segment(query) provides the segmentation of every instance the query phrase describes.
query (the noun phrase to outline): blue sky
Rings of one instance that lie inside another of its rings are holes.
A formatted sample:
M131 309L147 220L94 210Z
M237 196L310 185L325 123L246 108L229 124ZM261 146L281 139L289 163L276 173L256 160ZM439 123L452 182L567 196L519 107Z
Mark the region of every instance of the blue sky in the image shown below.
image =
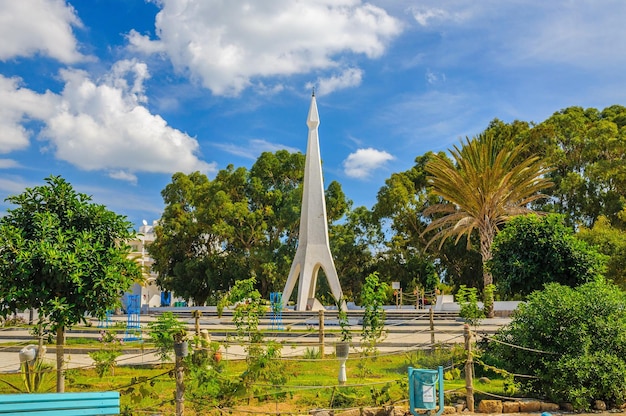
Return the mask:
M306 118L314 86L320 115L320 145L326 184L337 179L354 205L372 206L386 177L411 167L416 157L428 151L446 150L464 137L479 134L493 118L540 122L566 106L603 108L615 104L626 105L626 2L619 0L506 0L371 0L299 0L227 1L213 0L0 0L0 200L39 184L51 174L64 176L77 189L137 224L159 218L163 207L160 193L175 172L203 171L210 177L228 165L249 167L262 152L284 149L304 152L307 135ZM9 205L0 203L0 213Z

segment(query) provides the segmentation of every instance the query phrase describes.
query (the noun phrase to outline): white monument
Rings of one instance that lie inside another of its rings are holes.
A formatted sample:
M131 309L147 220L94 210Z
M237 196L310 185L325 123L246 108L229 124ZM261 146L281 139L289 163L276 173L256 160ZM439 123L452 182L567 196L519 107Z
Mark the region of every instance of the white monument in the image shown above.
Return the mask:
M297 302L294 309L299 311L320 309L324 307L315 298L317 279L320 268L325 272L333 296L338 300L342 298L342 292L329 245L327 218L318 134L319 118L315 97L313 93L307 123L309 129L305 163L303 190L298 246L282 296L284 306L288 301L299 278Z

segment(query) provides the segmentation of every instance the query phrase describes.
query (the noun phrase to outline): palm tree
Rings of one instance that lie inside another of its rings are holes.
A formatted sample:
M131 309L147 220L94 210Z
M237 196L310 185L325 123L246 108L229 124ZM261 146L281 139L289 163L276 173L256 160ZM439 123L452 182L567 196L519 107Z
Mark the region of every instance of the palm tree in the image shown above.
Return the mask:
M439 249L447 238L456 237L455 244L466 234L469 249L472 231L478 230L483 268L483 281L485 287L493 282L492 276L485 265L492 256L491 248L494 237L503 224L513 216L533 212L529 205L536 200L547 196L539 192L553 185L545 176L550 170L543 167L540 159L536 156L523 158L521 154L526 150L524 145L498 144L491 134L483 134L471 140L467 138L460 148L456 146L450 150L455 163L443 155L434 155L425 168L429 175L428 180L431 185L431 192L446 201L426 208L422 213L434 219L425 229L424 234L436 230L428 245L440 239Z

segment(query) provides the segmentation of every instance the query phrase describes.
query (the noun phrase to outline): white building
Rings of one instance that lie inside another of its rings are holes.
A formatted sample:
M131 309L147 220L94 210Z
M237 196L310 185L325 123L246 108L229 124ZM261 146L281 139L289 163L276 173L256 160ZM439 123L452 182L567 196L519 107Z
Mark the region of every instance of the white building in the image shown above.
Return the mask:
M139 295L141 309L157 307L161 306L161 290L157 287L156 282L157 275L151 269L154 260L148 254L147 248L155 239L154 227L158 221L153 221L152 225L148 225L147 221L144 220L135 239L129 242L131 249L131 256L139 262L143 271L144 280L143 284L135 283L127 294L132 295ZM126 299L123 299L123 303L126 308Z

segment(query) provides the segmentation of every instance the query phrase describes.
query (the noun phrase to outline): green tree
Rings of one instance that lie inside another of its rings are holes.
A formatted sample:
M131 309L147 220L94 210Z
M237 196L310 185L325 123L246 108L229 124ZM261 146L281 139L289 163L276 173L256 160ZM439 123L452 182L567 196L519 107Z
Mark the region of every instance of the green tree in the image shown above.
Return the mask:
M477 229L480 243L480 252L483 264L483 286L493 283L491 275L484 265L491 259L491 247L493 239L505 222L513 216L532 211L527 205L545 196L540 192L551 186L551 182L543 177L548 172L538 157L521 158L520 155L524 149L523 145L499 147L491 134L485 134L472 139L466 139L461 148L455 145L451 152L454 162L440 155L435 155L425 168L429 175L433 194L443 199L441 203L428 206L423 213L433 219L424 230L424 234L434 231L429 244L439 239L441 247L446 239L453 237L457 243L464 235L470 245L472 233Z
M193 299L196 304L201 304L232 286L236 280L254 278L262 296L267 297L271 291L282 289L295 253L302 194L302 182L305 156L301 154L281 150L274 153L264 152L250 169L230 165L218 172L212 181L198 172L187 175L177 172L162 193L165 204L165 210L155 230L157 237L148 250L155 260L154 268L159 274L157 282L162 288L173 291L180 296ZM328 185L326 193L329 222L337 221L348 210L349 204L337 181Z
M373 251L375 247L379 246L383 238L379 223L373 220L371 211L362 206L347 212L344 221L332 225L329 229L329 240L344 297L348 300L355 300L363 284L363 276L369 274L375 265Z
M575 237L573 229L565 225L563 216L555 214L544 216L529 214L511 219L503 230L495 237L492 248L493 257L487 265L498 282L499 291L507 295L527 295L533 291L542 289L544 284L554 282L573 287L598 278L603 274L606 258L585 242Z
M581 227L576 237L584 241L595 248L599 252L607 256L606 271L604 275L607 280L612 281L626 291L626 231L617 228L612 226L607 217L601 215L596 221L592 228ZM621 216L626 216L626 209L622 211Z
M626 315L623 310L626 303L626 293L616 286L600 280L572 288L554 283L548 284L544 290L533 292L524 303L518 307L511 323L497 333L494 342L489 343L487 352L497 366L509 372L519 374L522 369L524 375L533 376L516 378L523 390L529 394L547 398L555 402L570 402L577 410L586 410L590 408L594 400L603 400L610 406L617 406L626 402Z
M208 197L209 182L206 176L198 172L187 175L179 172L172 175L172 182L165 187L161 193L166 207L155 229L156 239L148 248L148 252L154 260L153 269L158 273L157 284L163 289L171 291L186 299L193 299L196 304L204 304L206 300L214 291L228 288L219 285L229 283L228 279L207 279L208 270L222 270L220 256L215 254L219 247L219 237L213 234L207 225L211 220L205 209L205 202Z
M570 107L554 113L551 117L530 129L526 139L527 143L545 158L546 163L555 168L549 175L555 186L549 190L550 198L542 209L565 214L569 225L582 224L590 228L601 214L606 216L614 226L625 230L626 224L618 215L626 206L626 166L623 162L626 157L626 107L615 105L600 111L594 108Z
M102 205L92 204L89 196L76 192L68 182L57 176L51 176L46 179L46 185L28 188L21 194L6 199L17 207L9 209L7 215L0 219L0 315L5 316L18 310L37 309L42 320L48 321L56 332L57 376L57 391L64 392L64 349L65 329L85 320L86 314L103 318L107 311L120 305L120 298L133 282L141 279L140 266L133 260L129 258L130 248L127 243L135 234L125 217L115 214Z
M537 209L565 214L567 223L571 225L583 224L588 227L592 227L597 218L602 215L608 218L615 228L626 229L626 222L619 218L619 214L626 206L626 165L622 162L626 156L626 106L614 105L600 111L594 108L571 107L560 110L538 125L516 120L508 124L494 118L485 132L495 135L499 143L516 145L524 143L527 149L522 153L527 156L534 154L541 155L546 165L554 168L547 176L554 182L555 186L545 191L550 195L549 199L541 202Z
M404 172L394 173L385 181L385 185L381 187L377 195L377 201L372 210L372 221L378 222L379 229L389 229L383 247L378 247L376 251L378 254L374 268L382 276L392 276L393 281L398 281L404 289L413 290L417 285L430 291L434 289L439 280L438 272L434 261L436 257L448 259L441 249L438 253L427 252L425 248L427 243L422 234L428 223L420 213L430 204L436 202L428 192L427 174L424 168L434 154L430 152L415 159L415 165L410 169ZM447 268L451 264L440 260L441 274L450 277L454 276Z

